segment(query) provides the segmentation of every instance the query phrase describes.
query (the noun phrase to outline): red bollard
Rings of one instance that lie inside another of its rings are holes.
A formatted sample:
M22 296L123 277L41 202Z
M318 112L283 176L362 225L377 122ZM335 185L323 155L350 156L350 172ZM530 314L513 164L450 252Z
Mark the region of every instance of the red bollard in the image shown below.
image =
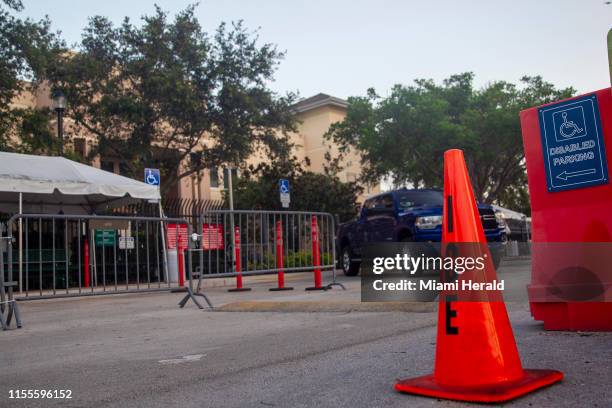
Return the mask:
M184 285L185 280L184 271L184 259L185 261L184 254L184 249L180 247L179 246L178 255L178 263L179 283L179 287L183 287Z
M283 238L282 225L281 220L278 220L276 224L276 264L278 271L278 287L268 289L271 291L276 291L293 290L293 287L284 287L284 271L283 242Z
M322 287L322 279L320 265L321 259L320 255L319 236L317 218L314 214L311 217L311 233L312 251L312 255L314 270L314 286L304 289L308 291L317 290L327 290L328 287Z
M240 247L241 243L240 234L240 228L237 226L235 226L234 231L234 237L235 259L235 264L237 276L236 279L236 288L230 289L229 288L228 292L236 292L249 291L252 289L243 287L241 268L241 264Z
M89 247L88 240L89 239L85 238L83 243L84 261L84 287L87 288L90 286L90 280L89 259Z

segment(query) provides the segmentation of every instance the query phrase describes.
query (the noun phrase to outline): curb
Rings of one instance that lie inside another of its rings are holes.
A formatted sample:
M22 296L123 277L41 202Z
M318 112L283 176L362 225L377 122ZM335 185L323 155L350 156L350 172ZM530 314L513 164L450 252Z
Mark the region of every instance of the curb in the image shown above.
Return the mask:
M214 311L221 312L330 312L410 312L425 313L434 312L437 308L437 303L427 302L331 302L319 301L315 302L309 301L243 301L237 302L229 303L214 309Z

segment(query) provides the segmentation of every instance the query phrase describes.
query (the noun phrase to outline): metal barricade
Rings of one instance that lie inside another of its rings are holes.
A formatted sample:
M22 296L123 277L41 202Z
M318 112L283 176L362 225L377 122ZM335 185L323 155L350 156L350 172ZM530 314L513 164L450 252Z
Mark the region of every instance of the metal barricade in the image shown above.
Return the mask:
M309 289L329 289L334 286L345 287L336 281L335 219L332 214L318 212L284 211L215 210L202 213L194 235L197 240L187 252L187 259L189 274L188 294L180 304L182 308L190 297L201 308L194 297L201 293L203 278L237 277L237 286L233 291L249 289L242 286L242 276L313 271L315 278L315 285ZM332 282L326 285L321 284L320 272L324 270L332 270ZM279 274L279 288L283 285ZM198 281L194 289L194 281Z
M5 276L4 260L4 253L7 246L6 243L9 237L4 237L0 232L0 327L3 331L9 329L14 316L17 328L21 328L22 325L19 312L19 308L13 296L13 289L16 284L16 282L11 281L10 276Z
M179 287L181 283L179 270L183 269L181 249L187 245L191 227L185 219L158 217L30 214L16 214L8 222L8 281L16 280L18 289L17 300L53 297L83 296L144 291L163 291ZM169 263L167 248L178 248L176 259ZM14 239L21 234L21 239Z

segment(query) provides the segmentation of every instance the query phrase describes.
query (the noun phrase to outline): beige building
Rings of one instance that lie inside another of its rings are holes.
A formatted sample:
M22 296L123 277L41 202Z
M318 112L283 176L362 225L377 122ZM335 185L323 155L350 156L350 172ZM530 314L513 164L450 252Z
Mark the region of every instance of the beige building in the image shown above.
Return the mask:
M295 148L293 153L301 163L307 163L305 169L318 173L323 173L326 162L326 153L330 153L334 158L338 153L336 147L325 139L324 135L332 124L343 120L346 116L348 104L345 100L321 93L300 101L293 106L298 123L297 132L291 135ZM197 199L221 199L223 190L225 186L222 169L205 170L201 175L183 179L180 186L178 194L180 197ZM356 181L361 172L360 159L356 153L350 153L341 165L345 168L339 175L341 181ZM366 185L360 201L369 195L374 194L380 191L380 185ZM255 163L260 159L255 157L251 160Z
M346 115L348 104L345 100L321 93L311 97L301 100L293 106L298 124L296 133L290 135L295 146L293 154L303 163L307 163L304 167L308 170L320 173L324 171L326 160L326 153L330 153L333 157L337 156L337 148L323 137L332 123L343 120ZM182 179L177 184L169 193L170 197L200 200L222 200L222 193L226 185L223 169L209 169ZM75 152L85 157L91 144L96 142L94 138L76 133L69 118L64 119L64 131L67 145L71 145ZM52 106L48 90L42 89L36 93L25 93L17 98L13 104L17 107L27 107L40 108ZM343 169L339 176L342 181L355 181L360 175L360 158L355 154L351 152L342 163ZM92 164L96 167L119 174L123 172L119 160L108 157L98 157ZM361 200L367 196L380 191L380 186L366 185ZM256 164L259 158L252 157L251 162Z

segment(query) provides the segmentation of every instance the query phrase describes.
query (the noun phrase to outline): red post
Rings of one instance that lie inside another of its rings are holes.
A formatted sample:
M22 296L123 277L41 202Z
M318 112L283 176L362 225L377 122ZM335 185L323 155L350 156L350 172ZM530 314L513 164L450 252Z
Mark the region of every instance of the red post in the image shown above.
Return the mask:
M268 289L272 291L293 290L293 287L284 287L284 265L283 240L282 223L280 219L276 223L276 265L278 272L278 287Z
M179 245L178 254L178 262L179 282L179 286L182 287L184 286L185 277L184 274L184 251L185 249L180 246Z
M249 291L252 289L243 287L241 268L241 262L240 249L241 243L240 232L240 228L237 226L235 226L234 231L234 242L235 264L235 270L237 274L236 281L236 288L230 289L227 291L232 292Z
M306 288L306 290L327 290L328 288L322 286L322 279L320 265L321 260L320 255L320 247L318 226L317 219L316 215L311 215L311 233L312 251L312 255L314 270L314 286Z
M83 243L84 261L84 288L88 288L90 284L90 279L89 258L89 247L88 240L89 239L85 238Z

